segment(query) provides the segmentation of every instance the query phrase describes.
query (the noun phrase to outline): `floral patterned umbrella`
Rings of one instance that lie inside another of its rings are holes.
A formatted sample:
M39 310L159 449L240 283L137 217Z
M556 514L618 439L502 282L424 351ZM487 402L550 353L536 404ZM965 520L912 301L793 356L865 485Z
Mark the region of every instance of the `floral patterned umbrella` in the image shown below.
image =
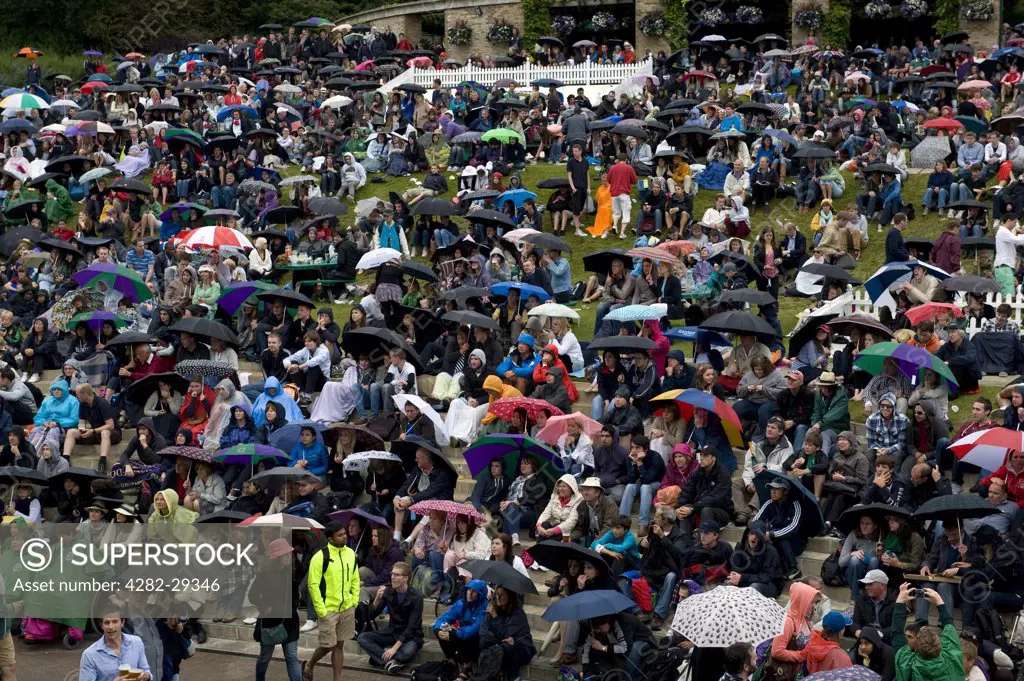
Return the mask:
M545 401L533 398L518 397L500 398L491 405L488 411L500 419L506 421L511 421L513 412L518 409L524 409L529 420L535 421L538 414L542 411L547 411L552 416L559 416L564 413L557 407Z
M180 457L199 462L213 463L212 454L201 448L189 446L171 446L159 451L158 455L164 457Z
M409 510L418 515L424 516L429 514L432 511L439 511L447 514L449 519L453 520L459 515L469 516L473 520L478 523L482 523L484 519L483 515L474 507L466 504L462 504L451 500L430 499L418 502L412 505Z

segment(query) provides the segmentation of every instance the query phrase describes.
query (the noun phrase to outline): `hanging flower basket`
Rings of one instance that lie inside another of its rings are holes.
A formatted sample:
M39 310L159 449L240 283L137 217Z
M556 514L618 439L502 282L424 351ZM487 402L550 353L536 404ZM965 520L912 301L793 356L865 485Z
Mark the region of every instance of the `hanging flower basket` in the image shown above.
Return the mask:
M497 19L494 23L488 26L486 40L491 43L506 44L511 41L513 34L513 26L502 19Z
M904 0L900 7L900 14L907 19L912 20L920 19L928 14L929 9L926 0Z
M823 25L824 19L824 13L820 6L816 3L807 3L795 9L794 16L794 23L798 26L806 30L817 30Z
M472 34L472 30L465 21L460 21L448 29L447 34L448 41L450 45L466 45L470 43Z
M604 11L598 11L593 16L591 23L595 30L608 30L615 29L618 23L615 17L612 13Z
M753 6L742 6L737 9L735 17L737 23L748 24L758 24L763 23L764 19L763 11L759 7Z
M727 22L728 18L724 11L719 8L715 7L703 11L700 16L700 23L710 27L716 26Z
M650 37L660 37L664 36L667 30L667 22L664 14L659 12L645 15L639 22L639 29L643 35Z
M970 21L986 21L992 18L994 11L991 0L964 0L961 5L960 12L961 18Z
M558 15L553 18L552 24L555 35L566 36L572 33L576 28L577 23L574 17L570 15Z
M866 16L873 19L884 19L889 17L891 8L886 2L873 2L868 3L864 8L865 17Z

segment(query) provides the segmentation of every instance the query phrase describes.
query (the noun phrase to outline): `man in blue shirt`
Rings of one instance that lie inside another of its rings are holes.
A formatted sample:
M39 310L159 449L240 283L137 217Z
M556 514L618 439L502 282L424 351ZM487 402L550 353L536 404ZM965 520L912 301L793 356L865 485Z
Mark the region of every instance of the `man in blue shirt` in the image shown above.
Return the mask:
M126 258L126 263L129 268L135 270L147 283L153 281L155 262L155 255L150 251L145 248L145 243L143 239L139 238L134 242L134 248L127 251Z
M723 111L721 122L718 128L722 131L726 131L734 129L739 131L743 131L743 127L742 118L737 114L736 114L731 106L725 104Z
M561 254L560 250L549 248L546 252L541 261L542 266L547 270L553 295L556 302L565 303L571 299L571 291L572 285L569 261Z
M142 670L138 681L152 681L151 669L146 657L144 645L140 637L123 633L123 621L117 612L106 614L102 619L103 637L84 651L80 660L79 681L113 681L120 676L119 668L126 665L135 670Z
M963 136L964 142L960 146L957 155L957 162L960 169L960 177L963 177L970 172L970 167L977 164L980 168L984 161L984 146L976 142L976 134L971 131L966 131Z

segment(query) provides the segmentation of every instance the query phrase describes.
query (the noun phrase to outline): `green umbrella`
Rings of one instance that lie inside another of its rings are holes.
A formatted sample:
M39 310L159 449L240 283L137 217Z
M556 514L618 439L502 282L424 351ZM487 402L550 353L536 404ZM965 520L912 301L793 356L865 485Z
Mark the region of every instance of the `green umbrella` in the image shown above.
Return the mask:
M515 139L525 146L525 138L523 134L511 129L501 128L497 128L488 131L483 134L481 138L481 142L488 142L492 140L496 140L505 143L510 143Z
M72 279L84 288L95 287L101 282L120 293L133 302L137 303L152 298L154 294L150 291L145 282L137 272L122 266L103 262L99 262L74 274Z
M75 315L68 323L67 328L72 329L80 323L84 323L97 332L99 332L104 322L109 322L118 328L123 328L128 325L128 320L118 315L114 312L103 310L84 312Z
M169 128L164 131L163 136L164 139L172 139L176 137L190 137L195 139L202 144L205 144L205 141L201 135L193 130L186 128Z
M894 342L882 342L874 345L859 353L853 365L873 375L879 375L882 371L886 359L891 359L896 362L901 373L908 377L913 385L920 385L920 373L925 369L931 369L945 379L951 391L958 387L957 381L948 365L923 348Z

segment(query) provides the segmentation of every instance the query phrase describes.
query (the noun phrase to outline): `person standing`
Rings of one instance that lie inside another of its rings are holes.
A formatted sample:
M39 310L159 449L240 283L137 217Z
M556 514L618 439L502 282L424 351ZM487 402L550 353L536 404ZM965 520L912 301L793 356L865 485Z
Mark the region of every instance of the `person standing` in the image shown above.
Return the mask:
M1004 217L995 235L995 247L996 251L993 266L994 278L999 285L1003 296L1013 295L1016 287L1015 274L1017 263L1017 247L1024 245L1024 237L1016 215L1008 213Z
M905 262L910 259L909 252L906 247L902 234L902 231L906 228L908 219L905 213L900 212L893 215L893 224L886 236L885 243L885 265L894 262Z
M119 667L126 665L135 670L142 670L137 681L148 681L152 679L151 668L147 660L143 641L140 637L123 632L124 621L117 612L108 612L101 618L103 636L82 653L78 677L82 681L113 681L122 677Z
M630 222L631 212L631 194L633 186L637 183L637 176L633 168L627 163L625 154L620 152L616 158L616 162L607 174L612 199L613 219L613 227L618 233L620 239L626 239L626 230Z
M575 142L572 146L572 156L566 163L567 175L571 192L570 209L573 216L573 220L576 236L587 236L581 229L580 217L585 209L587 199L590 195L591 189L591 180L589 172L589 163L583 158L582 143Z
M324 531L329 542L311 556L307 576L307 584L310 598L316 612L319 629L317 647L309 660L302 663L302 670L304 681L311 681L316 663L329 653L335 681L342 681L344 658L344 643L355 636L355 609L359 602L360 580L356 564L355 552L348 546L348 535L346 526L334 521L327 524Z

